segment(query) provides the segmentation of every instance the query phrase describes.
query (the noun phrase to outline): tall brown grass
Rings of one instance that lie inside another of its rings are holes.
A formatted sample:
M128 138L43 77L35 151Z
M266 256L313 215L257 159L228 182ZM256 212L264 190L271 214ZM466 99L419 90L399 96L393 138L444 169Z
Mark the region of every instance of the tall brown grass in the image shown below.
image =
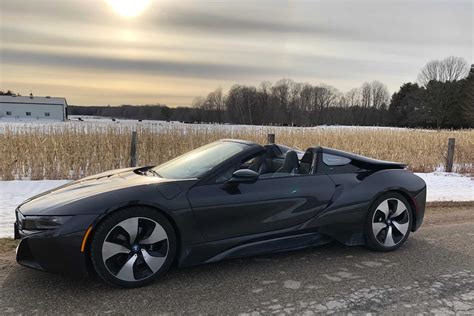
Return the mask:
M48 130L40 127L27 127L20 130L6 127L0 135L0 176L2 180L29 178L34 179L75 179L111 169L127 167L130 160L130 141L132 128L137 128L138 136L138 160L140 165L157 165L201 145L223 138L239 138L262 143L266 142L267 132L275 133L277 142L304 150L310 146L318 145L331 147L353 152L375 158L408 163L411 170L418 172L430 172L442 167L445 161L448 137L456 137L455 165L458 172L472 174L474 161L474 130L448 131L405 130L401 129L309 128L271 127L251 128L216 128L182 124L174 126L171 124L157 130L144 127L120 126L101 126L96 128L89 126L72 125Z

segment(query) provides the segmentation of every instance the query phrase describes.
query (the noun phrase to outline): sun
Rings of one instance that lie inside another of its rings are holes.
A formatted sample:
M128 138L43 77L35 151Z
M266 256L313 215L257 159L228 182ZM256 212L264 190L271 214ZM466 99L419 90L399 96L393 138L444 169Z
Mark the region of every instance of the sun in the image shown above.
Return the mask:
M132 18L142 14L149 5L152 0L107 0L107 3L113 8L114 12L123 17Z

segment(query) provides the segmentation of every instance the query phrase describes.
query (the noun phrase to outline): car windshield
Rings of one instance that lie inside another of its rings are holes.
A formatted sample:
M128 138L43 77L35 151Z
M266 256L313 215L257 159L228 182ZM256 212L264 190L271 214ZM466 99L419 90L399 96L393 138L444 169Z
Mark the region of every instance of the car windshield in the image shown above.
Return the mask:
M226 160L231 157L243 151L248 145L236 142L224 141L219 141L198 148L154 168L153 171L162 177L173 179L181 179L200 178L207 172Z

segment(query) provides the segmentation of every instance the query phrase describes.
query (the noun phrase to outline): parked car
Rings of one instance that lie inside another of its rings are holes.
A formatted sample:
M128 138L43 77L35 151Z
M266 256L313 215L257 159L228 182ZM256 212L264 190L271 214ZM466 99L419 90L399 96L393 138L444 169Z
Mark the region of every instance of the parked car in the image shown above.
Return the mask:
M408 170L404 164L377 160L325 147L311 147L303 152L277 144L261 145L247 141L230 139L219 141L200 147L161 165L115 170L75 181L27 200L16 208L15 237L21 240L17 250L17 261L25 266L42 270L80 275L95 273L106 282L123 287L135 287L147 284L164 274L172 264L183 267L233 258L321 245L334 240L347 245L364 245L376 251L391 251L399 248L422 223L426 200L426 187L423 180Z

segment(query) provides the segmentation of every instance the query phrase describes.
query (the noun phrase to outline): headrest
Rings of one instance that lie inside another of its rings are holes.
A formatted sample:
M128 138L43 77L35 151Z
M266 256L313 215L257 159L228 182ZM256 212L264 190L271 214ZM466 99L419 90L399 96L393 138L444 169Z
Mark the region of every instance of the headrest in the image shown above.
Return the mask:
M298 166L299 162L297 154L295 151L294 151L291 150L286 153L285 160L284 164L287 165L294 166Z

